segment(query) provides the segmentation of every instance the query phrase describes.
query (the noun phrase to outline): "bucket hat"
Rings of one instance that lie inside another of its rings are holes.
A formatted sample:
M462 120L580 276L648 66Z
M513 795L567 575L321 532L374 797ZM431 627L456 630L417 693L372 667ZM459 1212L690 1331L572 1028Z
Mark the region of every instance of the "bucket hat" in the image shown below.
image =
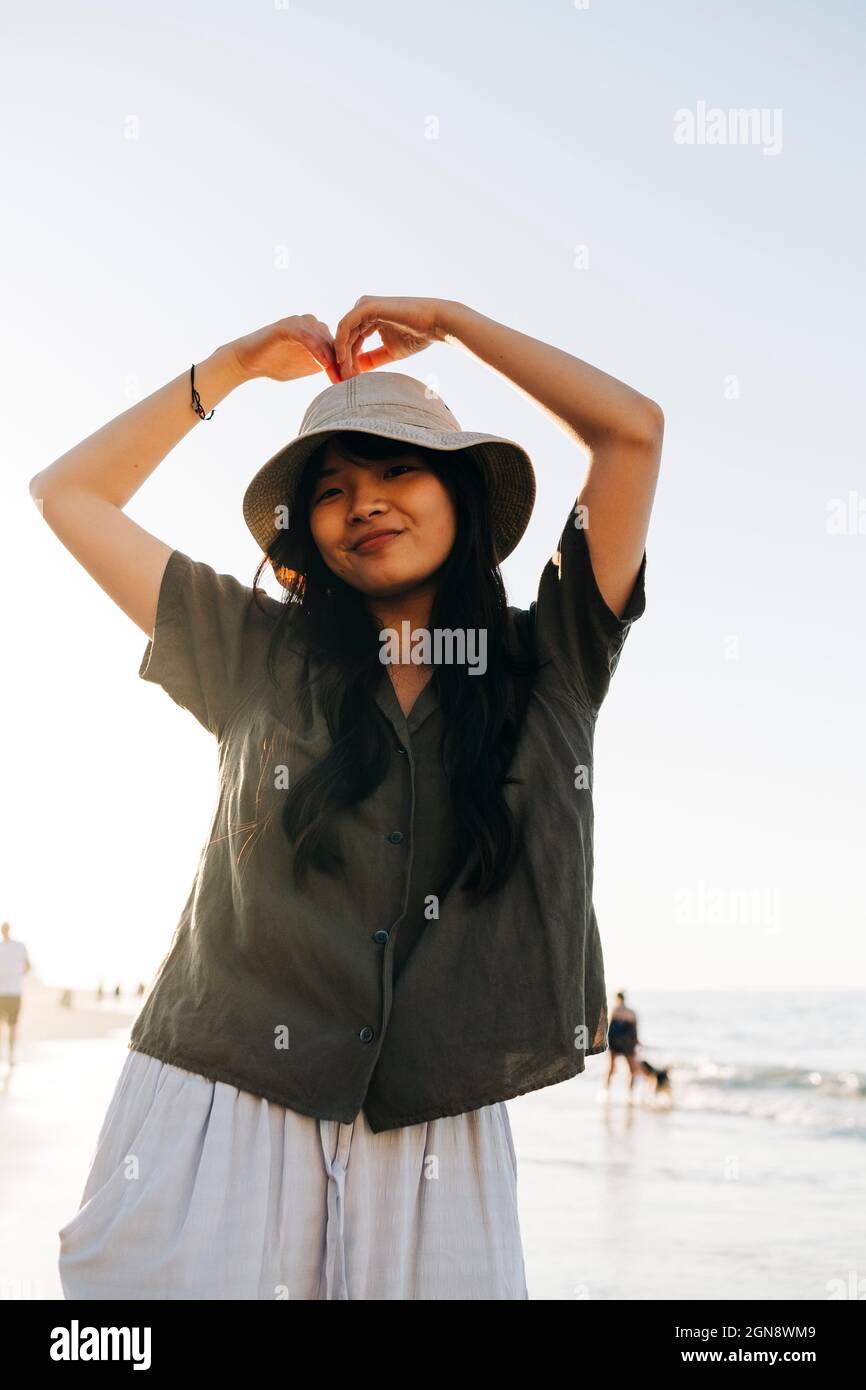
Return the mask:
M445 452L470 451L479 464L488 489L495 550L499 563L516 547L526 528L535 502L536 480L529 454L513 440L485 432L463 431L446 403L423 382L404 373L371 371L331 385L314 398L305 412L298 434L257 470L243 497L243 517L262 551L266 552L286 526L278 525L279 508L287 508L290 528L299 479L310 456L328 437L349 429ZM291 573L271 564L279 582L288 588Z

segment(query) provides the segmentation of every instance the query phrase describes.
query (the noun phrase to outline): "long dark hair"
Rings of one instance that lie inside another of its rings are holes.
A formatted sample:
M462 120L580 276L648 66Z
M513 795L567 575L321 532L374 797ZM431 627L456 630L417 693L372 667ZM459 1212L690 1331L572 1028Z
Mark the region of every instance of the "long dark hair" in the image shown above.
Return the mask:
M470 450L447 452L412 446L452 495L456 516L456 540L440 571L428 627L487 632L487 671L469 678L463 665L440 663L431 672L443 714L443 765L454 802L456 849L448 884L475 858L463 888L477 901L502 886L511 871L519 846L519 831L503 793L507 773L538 664L529 641L507 642L507 599L494 547L487 488L479 465ZM279 532L255 573L253 589L269 560L287 576L286 596L269 644L267 662L270 678L276 683L276 661L283 639L300 637L305 650L323 664L322 705L333 743L329 752L288 791L281 815L283 830L293 848L296 883L304 881L311 863L329 873L340 860L325 844L329 817L366 799L386 777L393 746L372 695L382 673L380 628L362 593L339 578L326 566L309 527L310 501L326 443L308 459L298 485L290 526ZM382 461L408 452L404 443L357 431L343 431L327 440L343 457Z

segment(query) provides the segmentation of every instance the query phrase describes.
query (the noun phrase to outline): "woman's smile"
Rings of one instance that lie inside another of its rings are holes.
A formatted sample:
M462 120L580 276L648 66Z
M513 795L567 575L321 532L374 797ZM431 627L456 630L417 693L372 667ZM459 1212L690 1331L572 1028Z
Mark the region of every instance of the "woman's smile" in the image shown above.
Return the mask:
M395 541L404 533L401 531L391 531L370 538L353 547L354 553L361 554L375 553L383 549L391 542Z

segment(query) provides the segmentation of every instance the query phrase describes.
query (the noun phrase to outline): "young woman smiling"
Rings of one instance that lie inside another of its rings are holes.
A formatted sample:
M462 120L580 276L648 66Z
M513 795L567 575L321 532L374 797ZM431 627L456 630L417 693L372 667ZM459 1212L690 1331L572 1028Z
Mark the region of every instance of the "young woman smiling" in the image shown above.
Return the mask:
M48 527L148 638L139 675L161 686L215 736L219 757L219 798L188 900L134 1029L77 1212L60 1231L60 1277L68 1298L527 1299L517 1204L517 1164L505 1101L583 1072L586 1056L605 1051L608 1019L601 944L593 904L592 752L595 723L631 624L644 612L645 544L660 462L664 422L654 401L580 360L451 300L363 297L332 332L311 314L282 319L220 348L195 368L195 397L186 371L94 433L30 481ZM324 371L331 384L310 402L298 435L260 468L245 490L242 510L263 557L250 586L174 549L125 516L125 505L177 443L231 391L259 376L285 382ZM529 611L508 606L499 566L524 532L535 498L535 474L525 449L496 434L462 430L446 403L414 378L386 368L436 341L458 346L494 368L588 449L592 461ZM382 662L381 634L408 622L411 631L484 635L486 668L472 673L461 660ZM284 591L277 601L256 584L268 563Z

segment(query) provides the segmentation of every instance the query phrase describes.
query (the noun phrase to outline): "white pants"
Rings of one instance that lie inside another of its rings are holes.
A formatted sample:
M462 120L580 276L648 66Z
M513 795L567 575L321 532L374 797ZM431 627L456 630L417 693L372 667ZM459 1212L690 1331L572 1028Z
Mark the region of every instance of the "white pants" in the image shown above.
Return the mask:
M130 1048L102 1125L78 1212L60 1230L59 1274L66 1299L182 1299L527 1300L517 1207L517 1164L506 1103L374 1134L362 1110L352 1123L317 1120L222 1082L214 1082Z

